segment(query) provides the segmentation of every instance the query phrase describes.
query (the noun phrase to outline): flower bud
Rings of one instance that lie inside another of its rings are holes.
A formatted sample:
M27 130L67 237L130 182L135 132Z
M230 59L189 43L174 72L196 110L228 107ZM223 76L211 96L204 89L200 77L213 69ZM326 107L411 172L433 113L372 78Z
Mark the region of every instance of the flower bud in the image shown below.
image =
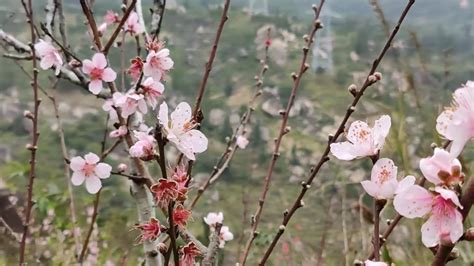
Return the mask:
M121 172L125 172L128 168L128 166L126 164L122 163L121 162L118 166L118 171Z
M376 75L370 75L368 78L369 83L375 83L377 80L378 79L374 76Z
M167 253L167 248L166 244L162 243L161 241L159 244L158 242L157 248L160 253L164 255Z
M357 93L357 86L355 84L351 84L348 88L348 90L354 97Z
M25 110L23 115L25 116L23 117L30 119L30 120L34 120L34 117L32 113L30 112L32 111L26 110Z
M464 235L465 240L468 241L474 241L474 227L472 227L468 229L467 230Z
M375 72L374 75L377 80L381 80L382 78L382 74L379 72Z

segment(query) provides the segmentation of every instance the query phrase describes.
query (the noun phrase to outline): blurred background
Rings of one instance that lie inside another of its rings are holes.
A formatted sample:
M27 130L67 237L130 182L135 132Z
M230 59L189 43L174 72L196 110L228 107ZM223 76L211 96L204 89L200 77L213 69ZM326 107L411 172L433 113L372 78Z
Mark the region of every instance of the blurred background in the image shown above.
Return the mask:
M201 218L211 211L222 211L235 239L227 244L220 257L221 265L234 265L250 228L250 217L255 210L276 134L280 123L278 110L286 105L292 84L290 73L296 71L301 58L302 36L308 32L313 18L312 0L231 0L230 20L225 26L202 107L205 117L202 130L211 139L208 151L200 155L193 170L194 188L207 177L226 146L225 138L231 135L253 92L254 77L258 72L263 54L265 30L270 26L272 43L269 52L269 68L264 81L264 91L249 127L249 147L239 151L219 181L208 190L195 208L190 228L202 242L208 243L206 227ZM417 0L379 70L383 75L382 81L369 89L353 117L371 122L382 113L392 115L392 128L382 156L392 158L397 164L400 177L410 174L419 177L418 160L431 154L430 143L441 141L435 131L435 121L442 108L450 104L451 93L463 83L474 77L474 2L470 0ZM300 189L299 183L304 179L326 144L328 134L334 132L352 98L346 88L352 83L360 85L407 1L379 0L328 0L322 12L323 30L318 32L310 60L311 70L303 79L289 122L292 130L285 138L254 248L249 257L249 265L254 265L275 234L285 208L289 208ZM371 200L363 191L359 183L370 176L370 162L361 160L347 163L334 160L326 165L305 199L305 206L297 212L272 256L271 265L352 265L355 258L364 260L371 249ZM66 183L56 121L51 103L43 96L37 178L35 186L34 225L32 235L33 265L67 265L75 261ZM24 147L30 140L30 124L23 117L23 111L32 107L29 81L18 64L30 70L30 62L0 58L0 224L7 224L14 230L21 230L18 214L23 206L29 155ZM219 19L221 0L168 0L160 36L170 50L175 64L165 83L167 101L173 105L182 100L193 102ZM97 227L92 236L92 264L103 265L107 263L137 265L143 248L133 244L138 233L130 230L137 221L136 210L126 178L114 176L104 182ZM100 151L106 114L101 108L102 102L67 81L61 81L57 87L60 113L63 119L66 140L71 156ZM422 246L419 232L423 220L402 220L383 250L383 258L399 265L425 265L432 257L431 252ZM70 42L75 53L81 58L90 58L93 54L79 1L64 0ZM30 32L19 0L3 0L0 4L0 28L27 43ZM81 187L74 187L80 227L86 231L94 198ZM14 265L17 257L15 238L0 229L0 265ZM94 7L96 19L100 24L107 10L120 11L121 1L96 0ZM459 246L460 258L451 265L474 265L473 245L463 243ZM122 147L107 160L113 167L126 160L126 150ZM124 45L127 61L135 56L135 39L128 38ZM34 1L37 18L44 22L46 0ZM474 153L472 146L463 153L468 177ZM112 68L120 69L119 49L113 49L110 55ZM51 70L40 73L40 84L50 87ZM143 0L145 20L149 25L151 1ZM382 222L394 216L394 209L386 208L382 214ZM1 54L12 52L1 41ZM157 120L150 113L146 118L152 126ZM153 165L152 172L158 175L158 169Z

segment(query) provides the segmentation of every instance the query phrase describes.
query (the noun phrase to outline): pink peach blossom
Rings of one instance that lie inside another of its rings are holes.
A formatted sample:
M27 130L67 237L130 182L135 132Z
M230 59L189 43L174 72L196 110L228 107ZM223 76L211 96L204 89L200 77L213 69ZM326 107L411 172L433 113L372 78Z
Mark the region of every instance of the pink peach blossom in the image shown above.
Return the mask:
M89 75L91 80L88 87L90 92L96 95L99 94L102 89L102 81L109 82L113 82L116 78L116 73L110 67L106 67L107 65L107 61L104 54L100 53L96 53L91 60L84 60L82 69L84 73Z
M436 187L433 193L418 185L412 185L407 187L395 196L393 204L397 212L403 216L410 218L422 217L429 214L428 220L423 225L421 229L422 235L422 242L427 247L433 247L441 243L445 244L450 243L456 243L463 234L463 218L458 208L463 209L455 192L441 187Z
M133 59L132 58L130 67L127 70L127 74L131 77L134 82L138 80L141 74L143 66L143 62L141 58L139 57L137 57Z
M46 70L52 67L54 67L55 71L55 75L59 75L63 61L57 49L51 44L39 38L39 42L34 45L34 48L40 58L41 58L40 63L40 67L44 70Z
M391 159L383 158L378 160L372 168L371 177L370 181L366 180L361 182L364 189L368 194L377 199L388 199L393 198L398 185L397 176L397 168Z
M71 159L70 163L70 167L73 172L72 176L71 181L73 185L78 186L85 182L87 191L92 194L96 193L101 189L102 185L100 179L104 179L109 178L112 168L109 164L99 162L100 158L94 153L88 153L83 158L78 156Z
M111 99L107 99L102 106L102 109L107 112L109 113L109 119L113 122L117 122L118 120L118 116L116 111L113 106L114 106L113 100Z
M360 121L356 121L351 124L347 136L348 142L333 143L330 145L331 153L340 160L352 160L352 159L375 155L383 148L386 136L388 135L391 124L390 116L384 115L375 121L374 127L370 128L365 122Z
M464 177L462 170L462 166L459 160L454 157L448 152L444 150L439 148L435 148L433 157L424 158L420 160L420 169L427 180L436 185L444 184L450 186L463 181Z
M149 135L147 132L135 131L134 130L134 135L137 140L134 145L130 148L129 152L132 157L135 157L140 158L144 160L152 160L155 153L155 150L156 142L153 136Z
M456 90L453 95L453 103L452 107L448 108L438 116L436 126L438 133L447 139L452 141L450 151L451 154L455 157L459 156L467 142L474 137L474 81L467 81L467 83L462 87Z
M158 117L162 129L168 140L174 144L178 149L181 152L190 160L195 160L195 153L203 153L207 148L208 144L208 140L204 134L200 130L194 129L196 125L194 121L192 121L192 114L191 107L185 102L181 102L171 114L171 119L168 118L168 107L165 101L160 106Z
M230 231L228 226L222 226L219 236L219 240L220 240L219 244L219 248L224 248L226 242L233 240L234 236Z
M249 144L249 140L244 136L243 135L239 135L236 140L236 142L237 146L241 149L245 149L248 144Z
M147 56L145 64L144 62L143 72L145 76L151 76L154 80L158 81L162 80L167 71L168 71L172 68L174 64L173 60L169 57L170 53L169 49L165 48L157 52L150 50Z
M144 28L142 24L140 22L138 16L136 12L132 12L129 16L125 24L125 31L130 33L132 35L137 35L144 32Z
M119 14L111 10L107 10L106 15L104 17L105 24L106 23L110 25L114 23L119 23L120 21Z
M127 135L128 130L126 126L125 125L121 125L118 129L114 130L109 133L109 137L113 138L117 138L125 135L126 133Z
M157 104L158 103L157 98L162 95L165 89L163 84L159 81L155 81L153 78L149 77L142 83L141 87L141 91L143 94L147 103L151 106L153 110L156 108Z
M123 118L127 118L138 110L145 115L147 112L147 107L146 102L144 98L144 95L138 94L132 91L124 94L116 91L113 95L114 106L121 108L121 115Z

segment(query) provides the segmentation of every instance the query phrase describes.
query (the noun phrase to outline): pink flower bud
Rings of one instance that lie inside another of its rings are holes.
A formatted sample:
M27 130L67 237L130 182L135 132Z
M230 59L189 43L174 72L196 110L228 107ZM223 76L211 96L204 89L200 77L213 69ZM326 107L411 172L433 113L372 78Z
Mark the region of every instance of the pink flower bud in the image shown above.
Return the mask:
M123 172L127 171L128 167L126 164L122 163L118 165L118 170L119 172Z

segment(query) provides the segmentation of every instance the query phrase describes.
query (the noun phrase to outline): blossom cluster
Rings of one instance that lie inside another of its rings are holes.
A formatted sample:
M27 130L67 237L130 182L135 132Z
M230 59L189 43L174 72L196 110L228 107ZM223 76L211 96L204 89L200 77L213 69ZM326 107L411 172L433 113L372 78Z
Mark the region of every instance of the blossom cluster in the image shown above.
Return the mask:
M223 224L224 217L222 212L217 213L211 212L206 215L208 216L203 218L204 222L210 227L211 232L214 232L216 228L217 224ZM230 232L230 230L228 226L222 226L220 230L219 237L219 246L220 248L224 248L225 244L225 242L233 240L234 236L232 232Z
M463 207L460 202L457 188L463 185L464 177L461 163L458 158L467 142L474 137L474 82L468 81L464 86L456 90L453 95L453 104L442 112L437 119L436 129L440 135L451 142L450 149L435 148L432 156L421 159L419 163L419 167L425 179L435 186L429 190L420 185L416 184L416 177L409 175L399 181L397 175L397 168L392 160L388 158L379 158L380 151L383 147L391 125L391 118L386 115L375 121L374 127L369 127L365 122L355 121L350 125L347 135L348 141L330 144L331 153L340 160L350 160L358 158L369 157L375 162L371 172L371 179L362 181L361 185L368 194L378 200L386 201L392 198L395 210L401 215L407 218L416 218L428 216L427 221L421 226L422 241L425 246L430 248L442 244L455 244L463 234L463 217L460 211ZM387 265L382 262L366 261L365 265Z

